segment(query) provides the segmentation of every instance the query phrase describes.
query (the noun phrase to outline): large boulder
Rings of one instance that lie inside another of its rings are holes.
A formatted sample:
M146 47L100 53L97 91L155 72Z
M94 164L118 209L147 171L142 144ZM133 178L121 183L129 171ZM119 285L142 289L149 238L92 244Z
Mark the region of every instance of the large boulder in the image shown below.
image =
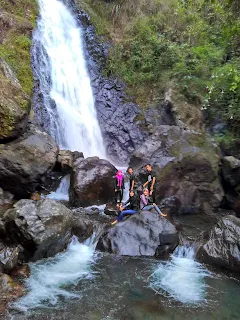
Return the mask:
M149 162L152 164L157 176L156 191L156 201L159 202L167 198L174 197L177 204L175 213L183 214L188 213L211 212L212 208L219 207L224 195L220 180L218 173L219 168L218 165L219 159L218 150L212 139L205 135L191 130L185 130L177 126L168 126L164 125L159 127L132 156L130 162L131 165L138 168L138 180L142 183L146 181L144 165Z
M26 259L31 258L32 260L36 260L54 255L65 248L69 242L71 237L71 231L73 220L72 211L59 202L49 199L45 199L40 201L26 200L20 200L15 204L13 209L8 209L1 218L2 226L6 231L1 233L8 241L21 244L25 251L24 252Z
M18 139L5 145L0 145L0 181L5 190L9 191L19 198L29 197L29 194L33 192L37 186L42 183L42 177L43 177L52 170L56 162L58 151L57 145L51 137L34 126L32 124L24 135Z
M70 191L70 201L72 205L77 206L89 206L95 204L103 204L112 201L114 196L114 176L117 170L111 163L106 160L100 159L97 157L91 157L84 159L77 159L74 165L73 172L71 176Z
M235 187L239 185L240 183L240 160L237 159L232 156L227 156L222 159L222 174L224 179L226 183L232 187Z
M100 239L98 243L97 248L101 250L122 255L135 256L154 256L157 250L162 252L166 253L164 249L167 247L168 250L173 251L178 244L178 234L173 224L166 219L153 212L143 211L139 214L135 214L107 231Z
M230 270L240 272L240 219L234 216L227 216L218 221L218 223L210 229L205 236L205 240L204 244L200 247L197 253L197 256L200 261L210 264L213 264L220 267L226 268Z
M22 134L25 130L28 121L28 117L30 109L30 105L29 98L23 90L18 80L8 64L4 60L0 58L0 141L3 141L16 138Z

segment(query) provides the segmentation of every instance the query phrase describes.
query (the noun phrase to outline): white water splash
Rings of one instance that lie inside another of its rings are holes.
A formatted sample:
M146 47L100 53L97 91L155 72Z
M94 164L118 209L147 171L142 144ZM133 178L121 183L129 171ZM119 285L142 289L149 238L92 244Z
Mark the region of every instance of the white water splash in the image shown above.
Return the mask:
M62 149L66 149L83 152L86 157L91 156L98 156L106 159L105 150L94 104L94 100L86 63L84 56L84 51L81 30L78 26L73 15L67 7L62 2L55 0L38 0L40 8L40 18L38 22L33 41L39 44L33 47L33 62L35 73L39 81L39 85L50 120L50 129L52 137L55 139ZM49 90L49 82L50 84L50 93Z
M150 276L150 287L156 292L161 294L168 293L169 296L183 303L190 304L198 304L204 302L207 292L207 286L205 282L205 278L211 276L210 272L201 264L194 260L194 247L180 246L175 251L171 258L171 260L165 263L161 263L158 267L156 271Z
M65 288L69 285L76 285L81 279L92 278L93 276L92 266L95 262L95 258L94 254L96 242L96 234L92 234L94 235L83 244L79 243L76 237L74 237L68 248L65 252L58 254L54 258L50 258L33 263L30 264L31 275L26 281L25 283L28 293L12 305L14 309L22 310L26 312L27 310L48 305L56 305L58 302L60 297L69 298L75 298L81 296L78 294Z
M48 195L45 197L48 198L56 200L62 200L69 201L69 194L68 194L70 183L70 175L65 175L67 176L63 177L61 181L59 186L56 191L52 192Z

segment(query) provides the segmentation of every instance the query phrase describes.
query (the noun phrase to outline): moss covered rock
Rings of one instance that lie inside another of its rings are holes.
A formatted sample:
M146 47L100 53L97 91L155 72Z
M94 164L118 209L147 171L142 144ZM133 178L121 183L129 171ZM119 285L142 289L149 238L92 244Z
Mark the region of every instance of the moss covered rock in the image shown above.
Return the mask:
M18 0L10 1L4 0L0 0L0 31L1 29L0 38L0 57L4 59L11 67L16 75L24 91L30 96L33 85L33 80L31 66L30 47L31 49L31 38L32 32L35 26L36 20L38 13L38 7L37 0L24 0L26 1Z
M146 182L146 175L144 175L144 165L150 162L155 170L157 179L156 188L156 198L157 202L172 197L176 199L177 206L175 213L181 214L207 212L211 212L213 208L220 206L224 194L218 173L219 169L218 162L219 162L218 149L211 138L204 134L199 133L192 130L185 130L176 126L160 126L133 155L130 162L132 166L139 168L139 179L142 183Z
M0 140L13 139L18 137L25 130L28 119L30 109L30 105L29 98L23 90L19 82L14 73L8 64L4 60L0 58Z

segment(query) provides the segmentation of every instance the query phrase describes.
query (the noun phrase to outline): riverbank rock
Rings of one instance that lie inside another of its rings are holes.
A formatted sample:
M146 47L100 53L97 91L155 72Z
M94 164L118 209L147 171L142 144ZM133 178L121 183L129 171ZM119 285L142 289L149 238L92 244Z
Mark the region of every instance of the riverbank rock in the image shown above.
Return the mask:
M240 183L240 160L237 159L232 156L227 156L222 159L222 174L223 178L226 182L226 183L232 187L235 187L239 185Z
M80 242L83 242L90 238L92 238L93 242L97 239L108 226L110 221L108 216L102 215L101 215L97 212L91 211L93 212L89 213L89 210L83 209L83 212L78 212L78 209L73 209L73 224L72 233L77 237Z
M28 120L28 116L30 111L30 103L29 98L23 90L18 80L8 64L0 57L0 141L4 142L8 140L17 138L25 131Z
M119 208L118 210L115 203L108 203L105 208L104 211L105 214L111 216L117 216L119 212Z
M42 184L42 178L52 170L56 162L58 151L57 145L51 137L31 124L25 134L18 139L5 145L0 145L0 181L5 190L9 191L19 198L29 197L32 192L34 192L36 187Z
M115 225L115 226L109 229L100 239L97 246L99 250L122 255L135 256L154 256L157 250L161 251L164 256L166 255L166 245L173 251L178 244L178 234L174 226L166 218L160 217L156 212L143 211L139 214L136 214Z
M131 157L130 164L138 169L137 179L142 183L146 182L146 174L144 166L147 163L151 163L156 174L157 179L156 190L156 201L159 202L167 198L174 197L177 204L175 213L182 214L205 212L211 212L212 208L219 207L223 198L224 193L220 182L220 178L218 174L219 168L218 163L219 161L218 150L212 139L205 135L191 130L185 130L176 126L160 126Z
M10 302L24 295L26 291L23 285L19 283L14 281L9 275L5 274L0 274L0 316L4 314L5 314L7 305ZM0 318L3 319L7 319L7 317L3 317L5 318Z
M71 176L70 191L70 201L73 206L88 206L96 204L103 204L112 201L114 196L114 177L117 171L117 170L111 163L106 160L100 159L97 157L91 157L84 159L78 159L74 164L73 172Z
M14 203L13 202L14 194L13 196L10 192L4 191L1 187L0 189L0 206L10 204Z
M27 259L36 260L47 257L52 256L61 251L66 247L69 242L71 237L72 219L72 213L69 209L59 202L49 199L45 199L40 201L26 200L20 200L15 204L13 209L7 210L1 220L2 224L5 229L5 236L10 241L21 244L24 249L24 257Z
M209 232L207 232L204 238L205 242L199 249L197 253L197 258L202 262L215 265L221 267L228 269L232 271L240 272L240 219L236 217L232 216L227 216L218 221L216 225L211 228Z
M10 246L3 244L5 243L0 242L0 268L2 265L4 272L9 272L14 269L17 265L19 256L20 249L19 246Z

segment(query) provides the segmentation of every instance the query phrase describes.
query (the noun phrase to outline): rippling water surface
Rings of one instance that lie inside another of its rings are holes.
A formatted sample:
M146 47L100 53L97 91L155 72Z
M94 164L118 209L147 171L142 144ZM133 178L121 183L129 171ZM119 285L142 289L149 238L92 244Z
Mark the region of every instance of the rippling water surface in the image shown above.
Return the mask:
M83 244L78 243L75 238L65 253L60 254L55 258L45 260L31 265L32 276L26 282L29 293L13 305L10 318L20 320L30 319L37 320L57 319L88 320L156 320L160 319L167 320L215 320L230 320L239 319L240 309L240 283L235 279L209 272L204 266L193 260L191 249L182 247L166 263L149 258L138 258L122 257L106 254L94 253L93 241Z

